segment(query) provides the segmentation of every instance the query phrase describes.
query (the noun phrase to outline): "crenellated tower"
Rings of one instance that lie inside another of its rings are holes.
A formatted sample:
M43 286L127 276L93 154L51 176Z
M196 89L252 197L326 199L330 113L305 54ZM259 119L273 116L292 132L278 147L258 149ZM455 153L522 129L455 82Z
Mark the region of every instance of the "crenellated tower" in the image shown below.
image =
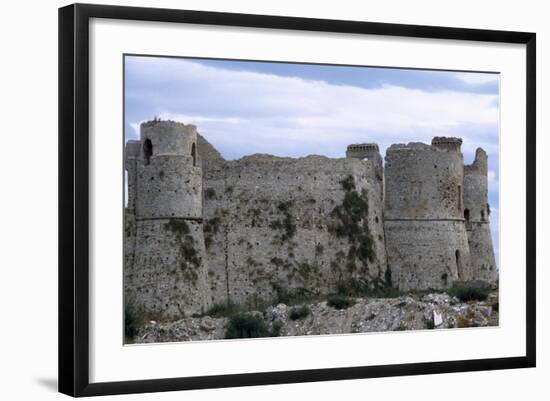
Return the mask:
M361 144L351 144L347 146L346 153L346 158L351 158L370 161L373 167L377 181L379 184L379 192L381 195L381 200L383 203L385 190L384 189L384 175L383 158L381 157L378 144L374 143L363 143Z
M387 150L385 171L386 183L385 210L385 229L388 266L394 286L402 290L417 290L449 288L455 281L469 280L471 271L469 246L462 213L463 209L463 156L460 150L462 140L458 138L435 137L431 145L419 143L393 145Z

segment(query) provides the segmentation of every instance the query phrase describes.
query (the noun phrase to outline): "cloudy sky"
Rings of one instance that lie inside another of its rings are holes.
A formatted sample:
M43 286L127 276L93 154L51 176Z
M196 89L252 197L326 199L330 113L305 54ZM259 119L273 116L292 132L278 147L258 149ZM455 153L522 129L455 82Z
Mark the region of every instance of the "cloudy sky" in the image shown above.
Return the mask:
M138 138L139 124L156 116L197 125L198 131L212 143L226 159L235 159L252 153L266 153L291 157L319 154L331 157L344 157L346 146L351 143L374 142L379 144L382 155L391 143L423 142L430 143L433 136L457 136L462 138L465 163L472 163L476 147L483 147L489 155L489 184L493 241L498 251L498 227L499 205L498 191L499 107L499 76L494 74L301 64L126 56L125 64L125 140Z

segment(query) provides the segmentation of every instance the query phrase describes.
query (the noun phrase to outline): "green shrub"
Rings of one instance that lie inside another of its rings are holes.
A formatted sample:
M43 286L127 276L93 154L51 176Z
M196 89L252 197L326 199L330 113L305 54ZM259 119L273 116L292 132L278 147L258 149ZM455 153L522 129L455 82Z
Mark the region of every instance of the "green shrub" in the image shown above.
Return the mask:
M223 302L225 303L220 303L212 305L203 315L214 317L226 317L234 315L235 313L239 311L239 306L232 302Z
M301 319L307 317L310 313L310 308L306 305L302 305L304 306L292 308L290 312L289 316L291 320L296 320Z
M463 302L474 301L482 301L486 300L489 294L489 290L487 289L471 287L453 287L446 292L451 296L457 297L459 299Z
M402 295L398 290L382 282L372 286L366 281L357 279L351 279L346 281L342 281L337 284L337 294L352 297L386 298L395 298Z
M275 321L272 326L272 328L269 335L271 337L278 337L281 335L281 331L283 326L283 323L280 321Z
M275 304L282 303L288 305L302 304L309 301L313 300L319 296L306 289L302 287L291 289L285 288L279 284L274 283L272 286L276 293L276 297L274 301Z
M425 319L426 327L426 328L431 330L434 329L435 329L435 324L433 319L427 319L426 321Z
M327 301L327 305L339 310L344 309L346 309L351 306L355 304L355 300L352 298L348 297L344 295L336 294L338 295L333 295L328 298Z
M271 334L262 318L243 314L238 314L231 317L225 335L225 339L269 337Z
M124 308L125 316L125 337L128 339L132 339L136 335L139 328L140 324L141 317L138 309L134 302L129 301L125 305L125 310Z

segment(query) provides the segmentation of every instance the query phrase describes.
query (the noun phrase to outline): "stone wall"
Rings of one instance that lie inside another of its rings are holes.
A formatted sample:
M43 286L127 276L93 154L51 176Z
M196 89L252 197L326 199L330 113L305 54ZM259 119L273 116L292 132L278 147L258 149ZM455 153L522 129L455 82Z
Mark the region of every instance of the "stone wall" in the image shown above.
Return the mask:
M445 221L411 220L408 221L386 221L385 225L388 257L388 268L390 272L393 286L404 291L449 288L454 281L470 280L470 257L468 241L463 221Z
M294 295L328 294L337 291L340 285L354 283L367 288L389 285L404 291L449 288L454 282L475 279L496 282L497 273L488 220L487 191L487 156L479 149L473 165L464 167L460 150L461 140L456 138L434 138L433 146L417 143L393 145L387 151L385 169L376 144L357 144L348 146L346 158L335 159L315 155L296 159L262 155L254 155L226 162L216 149L197 133L195 126L163 121L142 123L140 141L129 141L126 146L128 201L125 212L124 281L126 297L151 314L172 318L204 312L211 305L229 302L256 305Z
M133 264L125 269L124 285L126 299L134 303L140 308L155 316L161 315L167 318L177 318L203 312L210 306L211 299L207 283L204 255L204 238L202 226L199 222L180 219L137 220Z
M209 280L215 303L230 300L237 303L261 301L272 298L280 291L298 291L326 293L335 291L338 283L356 279L375 285L384 282L386 261L384 242L381 182L377 179L371 162L353 159L331 159L319 156L311 156L299 159L281 158L264 155L255 155L238 160L219 163L204 163L204 221ZM363 206L352 225L343 228L341 217L345 219L352 205L342 206L345 199ZM365 242L350 241L345 232L345 228L356 229ZM338 211L344 215L337 218Z

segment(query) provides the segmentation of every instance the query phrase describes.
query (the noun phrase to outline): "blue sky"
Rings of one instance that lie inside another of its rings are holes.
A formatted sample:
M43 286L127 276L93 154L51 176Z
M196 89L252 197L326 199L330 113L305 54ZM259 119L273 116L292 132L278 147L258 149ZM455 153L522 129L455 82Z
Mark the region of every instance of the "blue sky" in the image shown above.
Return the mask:
M462 138L465 163L472 163L476 147L483 147L489 155L489 202L491 206L491 221L495 250L498 250L498 227L499 205L498 193L499 107L499 75L483 73L281 63L127 56L125 62L125 140L138 138L139 123L156 117L195 124L199 132L213 144L227 160L255 153L264 153L294 157L316 154L342 158L349 143L378 142L383 157L387 147L393 143L421 142L430 143L432 136L457 136Z

